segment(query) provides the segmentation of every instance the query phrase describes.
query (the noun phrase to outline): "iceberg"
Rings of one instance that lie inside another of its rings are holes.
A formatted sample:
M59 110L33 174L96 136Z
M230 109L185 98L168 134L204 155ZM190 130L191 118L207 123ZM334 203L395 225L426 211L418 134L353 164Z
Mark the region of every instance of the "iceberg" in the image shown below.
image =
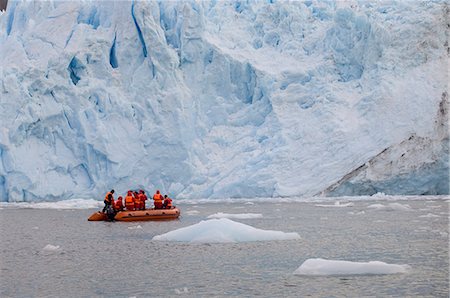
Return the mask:
M182 228L160 235L154 236L152 240L159 241L170 241L196 243L225 243L244 242L261 241L284 240L293 240L300 239L300 236L296 232L287 233L279 231L265 230L258 229L251 226L236 222L226 218L222 218L220 219L211 219L186 227Z
M226 213L219 212L208 216L207 218L210 219L218 219L222 218L235 219L250 219L261 218L263 217L262 214L252 213L250 213L234 214Z
M198 199L366 195L383 192L389 195L404 194L449 195L448 64L445 1L372 3L356 1L190 1L10 1L0 16L0 201L33 202L78 199L101 199L105 191L114 188L121 194L130 189L158 189L177 198Z
M388 264L380 261L358 262L335 260L327 260L319 258L315 259L307 259L298 269L294 271L294 275L311 275L316 276L339 275L367 275L390 274L406 273L412 268L408 265Z

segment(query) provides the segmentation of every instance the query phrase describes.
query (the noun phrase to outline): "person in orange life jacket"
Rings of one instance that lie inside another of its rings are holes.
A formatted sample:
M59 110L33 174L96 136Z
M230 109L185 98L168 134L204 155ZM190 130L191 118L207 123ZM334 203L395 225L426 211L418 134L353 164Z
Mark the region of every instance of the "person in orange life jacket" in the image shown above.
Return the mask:
M162 195L161 195L159 190L157 190L155 194L153 196L154 203L155 209L162 209L163 205L163 199Z
M170 199L166 194L164 197L164 201L163 208L166 209L171 209L172 207L172 199Z
M141 202L141 206L142 210L145 210L146 208L145 206L146 202L144 202L148 199L146 195L145 196L145 192L144 190L140 190L139 197Z
M117 211L123 211L124 209L123 203L122 198L123 200L122 196L119 196L117 200L115 201L114 208Z
M137 191L134 191L133 193L135 208L135 210L141 210L141 201L139 195Z
M130 211L134 210L134 200L132 195L132 191L130 189L127 193L127 196L125 198L125 203L126 209Z
M108 206L112 204L113 200L114 189L113 189L105 195L104 203L105 205L102 211L104 213Z

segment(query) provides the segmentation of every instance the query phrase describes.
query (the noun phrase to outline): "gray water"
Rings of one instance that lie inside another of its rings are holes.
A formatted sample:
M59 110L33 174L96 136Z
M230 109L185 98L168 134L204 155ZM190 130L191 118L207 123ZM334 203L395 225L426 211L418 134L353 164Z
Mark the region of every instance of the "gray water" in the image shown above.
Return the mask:
M164 222L88 222L87 217L96 210L68 210L6 209L0 210L0 297L208 297L235 296L292 297L449 297L449 203L443 200L423 201L398 201L411 207L412 211L386 211L367 208L369 204L388 204L388 202L358 201L350 208L325 208L316 206L317 203L256 203L252 205L225 203L211 203L195 205L178 205L183 212L180 220ZM151 241L153 236L196 223L217 212L232 213L261 213L264 217L257 219L235 220L261 229L297 232L302 238L298 240L219 244L195 244ZM392 275L300 276L291 274L308 258L320 258L363 262L378 261L394 264L409 264L412 268L409 273ZM61 246L56 252L42 250L48 244Z

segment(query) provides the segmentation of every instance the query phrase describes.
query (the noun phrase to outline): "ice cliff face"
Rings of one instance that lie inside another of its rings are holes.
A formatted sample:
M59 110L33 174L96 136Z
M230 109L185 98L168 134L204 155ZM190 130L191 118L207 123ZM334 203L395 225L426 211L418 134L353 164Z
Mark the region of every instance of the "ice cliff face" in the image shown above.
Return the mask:
M21 2L9 1L6 12L0 15L0 201L24 201L100 197L107 189L114 188L121 193L131 188L158 189L180 198L292 196L388 193L393 194L449 194L448 99L448 4L444 1L325 2L317 1L292 2L276 1L160 1L97 1L91 2L53 1Z

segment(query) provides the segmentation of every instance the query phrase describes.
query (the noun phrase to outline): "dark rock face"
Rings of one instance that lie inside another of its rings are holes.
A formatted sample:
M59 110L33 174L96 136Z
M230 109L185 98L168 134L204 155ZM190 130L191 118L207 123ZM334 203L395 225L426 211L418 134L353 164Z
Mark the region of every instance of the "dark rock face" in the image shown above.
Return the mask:
M8 1L6 0L0 0L0 11L2 10L6 10L7 4Z

